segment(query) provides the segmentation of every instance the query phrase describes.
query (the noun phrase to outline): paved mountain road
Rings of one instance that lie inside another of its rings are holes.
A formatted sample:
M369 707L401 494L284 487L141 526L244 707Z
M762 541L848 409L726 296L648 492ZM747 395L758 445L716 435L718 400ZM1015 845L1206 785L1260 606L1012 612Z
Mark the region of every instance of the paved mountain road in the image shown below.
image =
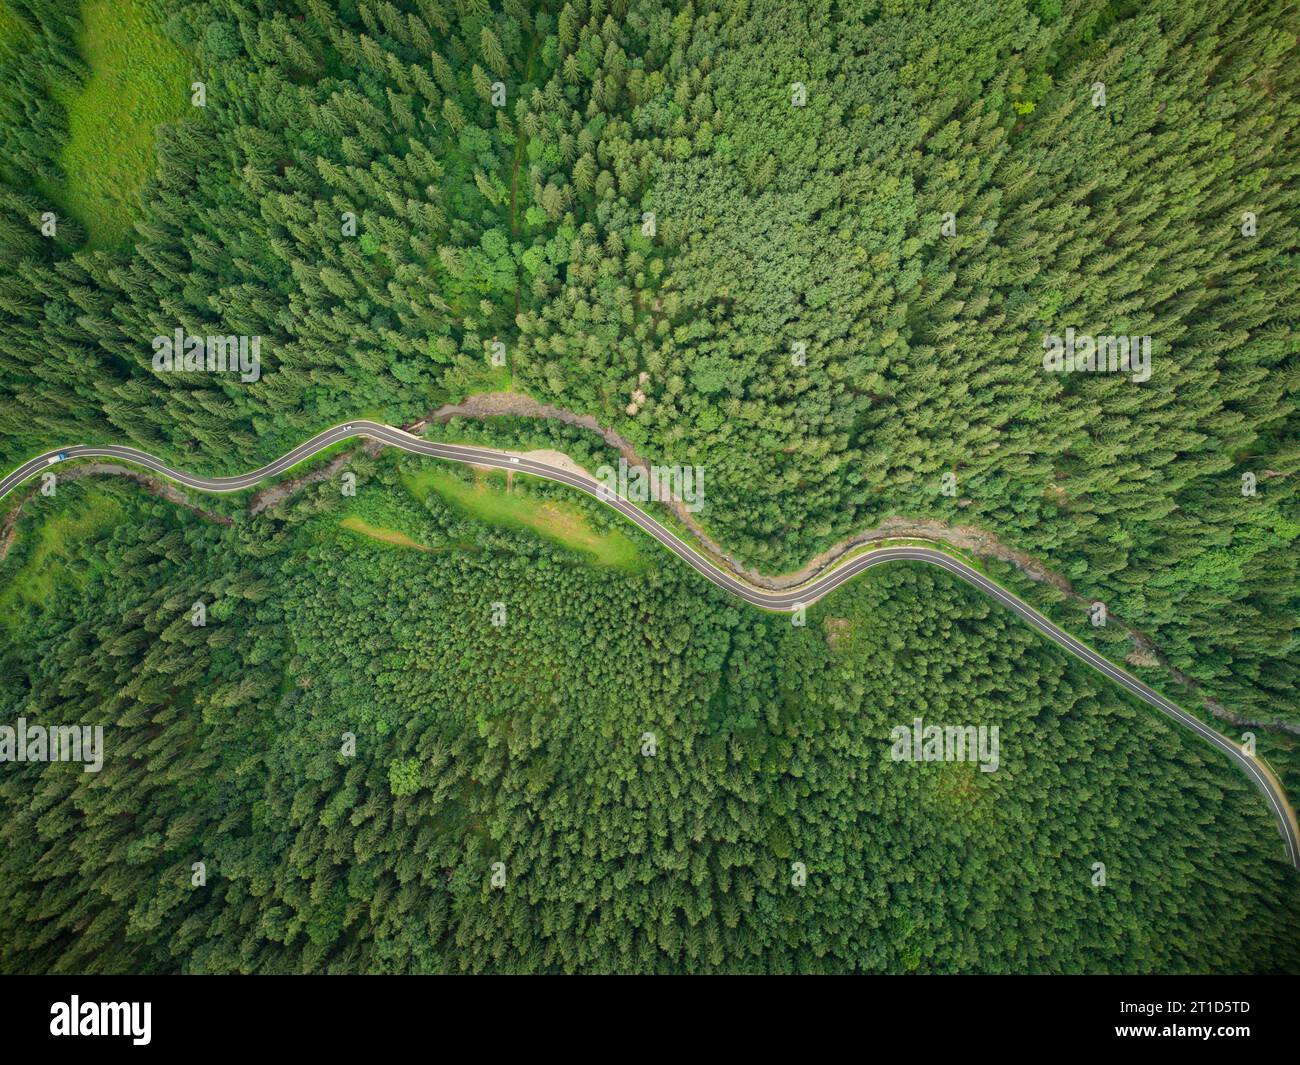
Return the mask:
M795 589L772 591L757 588L715 565L634 504L614 494L591 476L555 465L486 448L430 442L392 426L368 421L357 421L328 429L258 470L231 477L201 477L173 469L150 454L128 446L74 446L37 456L0 480L0 498L37 473L58 468L48 460L63 453L68 458L113 458L133 463L193 489L216 493L246 490L351 437L362 436L420 455L529 474L569 485L615 509L713 583L756 607L787 612L809 605L872 566L898 561L925 562L946 570L999 602L1036 630L1148 704L1196 733L1234 761L1256 783L1277 819L1291 864L1300 870L1300 828L1279 782L1256 758L1051 622L1022 600L961 561L939 550L920 546L881 548L856 556Z

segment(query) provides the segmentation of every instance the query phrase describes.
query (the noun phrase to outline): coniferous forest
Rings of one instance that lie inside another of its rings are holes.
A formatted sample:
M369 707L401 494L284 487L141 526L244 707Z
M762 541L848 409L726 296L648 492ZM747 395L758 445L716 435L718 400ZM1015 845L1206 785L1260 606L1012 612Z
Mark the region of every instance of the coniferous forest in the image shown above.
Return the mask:
M0 0L0 476L52 447L125 443L196 475L243 474L351 418L423 427L443 404L537 402L564 418L498 417L431 424L439 438L559 451L590 470L617 459L613 438L651 462L704 470L699 527L753 572L784 575L889 520L977 530L1142 635L1155 657L1096 642L1234 740L1250 729L1300 802L1300 11L1291 0L185 0ZM605 507L560 486L351 445L295 469L279 494L181 492L164 480L74 461L48 493L34 481L0 500L0 720L103 726L104 764L0 763L0 972L1300 972L1300 886L1260 792L1223 756L942 571L912 563L872 568L792 620L730 598ZM998 726L1001 764L897 761L891 731L916 719ZM1044 351L1066 334L1149 339L1149 373L1049 372ZM256 375L157 363L159 338L258 337ZM1023 594L1098 642L1083 609L1042 582Z

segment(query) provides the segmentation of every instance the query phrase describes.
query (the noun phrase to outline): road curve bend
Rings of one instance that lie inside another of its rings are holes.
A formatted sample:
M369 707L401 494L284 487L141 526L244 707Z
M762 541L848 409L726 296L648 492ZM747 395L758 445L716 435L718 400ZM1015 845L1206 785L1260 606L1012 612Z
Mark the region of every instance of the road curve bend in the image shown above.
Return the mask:
M855 556L793 590L771 591L756 587L717 566L652 517L587 474L494 449L427 441L403 430L382 423L360 420L327 429L270 463L248 473L225 477L202 477L174 469L147 452L123 445L73 446L36 456L0 480L0 500L34 475L54 467L61 459L110 458L135 464L192 489L221 494L248 489L351 437L363 437L410 452L440 459L524 473L572 486L614 509L718 587L759 608L784 612L806 607L870 567L896 561L924 562L946 570L1000 603L1041 634L1157 710L1194 732L1231 759L1259 788L1277 820L1291 864L1300 870L1300 826L1279 781L1258 759L1062 629L1011 592L958 559L938 549L921 546L884 547Z

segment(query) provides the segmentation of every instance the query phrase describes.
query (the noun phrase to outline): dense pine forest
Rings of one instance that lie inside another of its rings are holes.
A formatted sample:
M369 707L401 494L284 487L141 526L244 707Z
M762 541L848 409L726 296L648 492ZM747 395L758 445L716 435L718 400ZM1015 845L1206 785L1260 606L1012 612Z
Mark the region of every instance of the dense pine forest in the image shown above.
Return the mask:
M7 765L0 781L0 965L7 971L437 971L1096 972L1300 970L1300 892L1264 805L1243 775L1178 727L1154 716L947 575L901 567L872 572L808 614L806 625L741 607L638 536L635 555L606 563L522 531L484 525L427 488L428 464L386 461L362 471L356 498L322 483L270 515L222 526L116 482L78 481L61 489L44 528L64 530L57 544L36 528L6 566L51 575L39 599L0 601L4 624L23 633L0 662L5 702L32 720L105 722L104 767ZM1001 727L1000 768L891 761L891 728L915 718L984 721ZM597 537L619 534L591 503L577 515ZM555 507L575 506L563 491L536 488ZM206 625L192 625L193 602L206 603Z
M331 425L366 416L401 426L466 396L508 392L594 419L654 462L699 465L708 477L701 527L752 567L776 575L891 517L974 526L1048 567L1138 631L1207 697L1247 722L1300 725L1300 57L1295 0L813 0L0 0L0 474L49 447L128 442L194 473L243 473ZM1300 971L1300 887L1258 793L1224 760L942 573L902 566L872 571L809 612L805 626L737 604L575 493L383 455L355 458L356 496L327 478L254 516L242 497L173 503L119 477L67 477L55 494L6 497L0 563L0 679L4 718L104 724L109 757L96 775L60 764L0 766L0 969L7 971ZM1001 769L891 762L890 729L916 717L999 724ZM1150 375L1044 372L1045 336L1149 336ZM260 337L257 376L157 367L155 341L176 334ZM438 431L514 447L533 431L503 420ZM561 449L590 466L609 457L575 430Z

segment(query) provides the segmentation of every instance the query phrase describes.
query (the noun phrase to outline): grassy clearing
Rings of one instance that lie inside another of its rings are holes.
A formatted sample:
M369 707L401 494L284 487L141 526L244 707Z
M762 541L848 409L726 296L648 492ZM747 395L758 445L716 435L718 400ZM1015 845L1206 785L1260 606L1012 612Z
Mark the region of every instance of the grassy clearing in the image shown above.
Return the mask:
M35 534L32 546L19 563L8 563L3 569L4 577L0 591L0 623L10 626L29 609L49 602L60 584L84 585L87 577L85 568L77 565L82 547L110 530L122 518L122 505L115 497L87 487L76 500L35 524L29 517L26 527L20 526L19 537ZM22 543L15 543L13 551L19 552Z
M529 531L586 555L598 565L635 572L645 567L633 542L620 532L597 533L578 508L567 504L539 499L518 491L505 492L505 475L478 473L472 485L444 471L429 469L403 473L403 484L421 502L433 491L462 512L488 523Z
M65 177L61 187L44 190L86 226L89 248L107 248L128 245L138 208L137 193L154 168L155 131L158 124L181 117L189 106L191 62L188 56L162 33L139 0L91 0L82 7L82 27L77 39L78 51L93 72L89 80L77 93L56 89L54 95L67 112L68 138L58 160Z
M339 524L343 528L376 540L395 545L427 552L433 550L427 546L418 542L399 530L376 526L355 515L349 515L341 520Z

